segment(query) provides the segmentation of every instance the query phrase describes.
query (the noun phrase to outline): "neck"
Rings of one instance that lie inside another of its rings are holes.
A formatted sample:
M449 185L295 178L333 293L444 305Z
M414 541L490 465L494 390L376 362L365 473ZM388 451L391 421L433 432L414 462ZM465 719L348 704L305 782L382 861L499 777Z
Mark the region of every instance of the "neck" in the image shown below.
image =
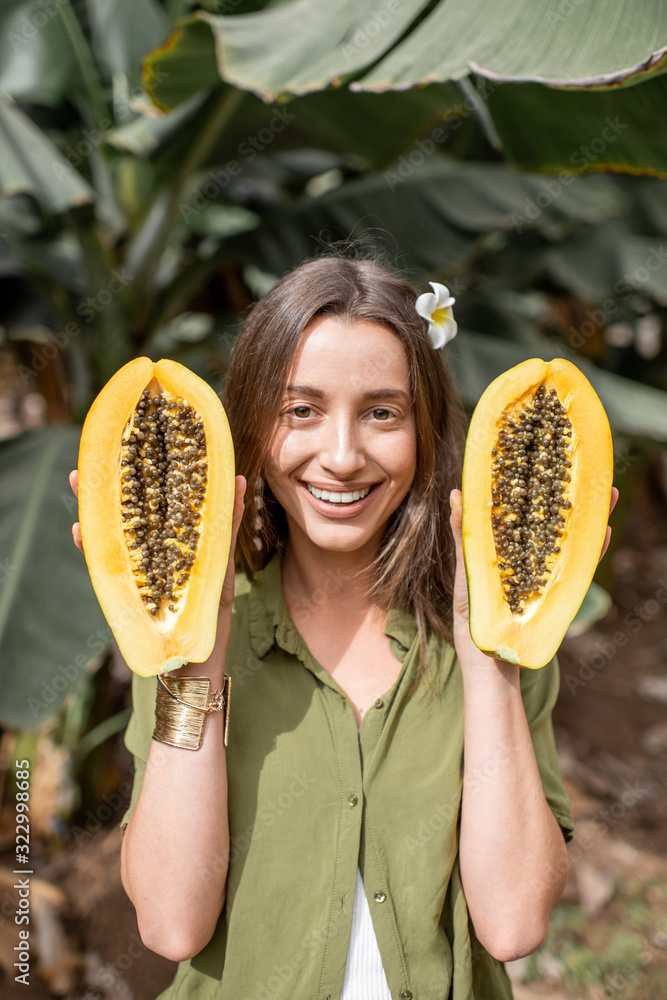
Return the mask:
M344 608L357 614L364 614L373 604L370 593L373 576L371 567L378 550L379 539L372 540L362 549L351 552L326 551L314 545L309 538L297 530L290 533L287 551L283 561L282 574L283 587L288 603L305 602L317 607Z

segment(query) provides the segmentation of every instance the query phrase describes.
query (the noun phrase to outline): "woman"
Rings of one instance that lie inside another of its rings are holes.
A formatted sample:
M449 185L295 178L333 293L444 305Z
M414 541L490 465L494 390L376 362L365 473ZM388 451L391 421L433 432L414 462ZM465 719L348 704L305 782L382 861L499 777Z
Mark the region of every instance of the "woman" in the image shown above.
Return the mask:
M471 643L461 545L461 495L457 489L465 423L441 352L433 350L411 286L373 262L323 256L286 276L252 309L237 344L224 395L238 467L232 550L245 573L235 577L231 556L221 601L216 647L209 660L172 673L179 677L205 676L220 690L225 670L234 680L227 750L224 745L222 712L206 718L201 748L195 752L154 740L156 679L133 677L134 712L125 738L137 767L132 800L123 821L122 876L147 947L182 964L164 998L359 1000L512 997L503 962L535 951L545 936L549 914L565 883L572 817L558 767L550 719L559 684L556 662L535 672L486 657Z

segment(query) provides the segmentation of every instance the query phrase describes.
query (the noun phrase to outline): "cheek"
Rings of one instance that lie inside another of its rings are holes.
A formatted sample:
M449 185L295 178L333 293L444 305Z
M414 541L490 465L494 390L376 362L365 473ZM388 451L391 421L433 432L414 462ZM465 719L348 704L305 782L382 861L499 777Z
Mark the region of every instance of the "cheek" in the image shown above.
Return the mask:
M277 477L288 474L301 462L307 451L307 435L302 432L296 433L285 427L278 427L275 433L266 457L265 468L267 475Z
M416 470L417 450L414 432L407 431L404 433L388 436L383 457L383 464L386 470L396 478L401 480L407 478L412 481Z

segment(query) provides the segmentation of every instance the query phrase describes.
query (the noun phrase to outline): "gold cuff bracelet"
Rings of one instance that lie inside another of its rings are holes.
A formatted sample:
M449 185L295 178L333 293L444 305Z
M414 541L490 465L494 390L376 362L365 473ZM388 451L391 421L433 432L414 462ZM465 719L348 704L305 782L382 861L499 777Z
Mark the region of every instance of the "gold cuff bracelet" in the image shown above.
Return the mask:
M156 721L152 739L184 749L198 750L201 745L206 715L215 712L224 711L224 747L228 746L228 734L231 679L230 675L224 674L223 690L210 693L211 682L209 677L182 677L176 678L157 675L158 682L155 713Z

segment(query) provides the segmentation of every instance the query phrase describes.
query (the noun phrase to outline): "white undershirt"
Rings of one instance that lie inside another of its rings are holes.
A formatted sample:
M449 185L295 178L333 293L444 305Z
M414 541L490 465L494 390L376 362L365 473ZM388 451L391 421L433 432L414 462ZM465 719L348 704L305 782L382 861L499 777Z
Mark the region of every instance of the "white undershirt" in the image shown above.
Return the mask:
M391 995L384 971L361 874L358 866L351 929L344 983L341 1000L391 1000Z

